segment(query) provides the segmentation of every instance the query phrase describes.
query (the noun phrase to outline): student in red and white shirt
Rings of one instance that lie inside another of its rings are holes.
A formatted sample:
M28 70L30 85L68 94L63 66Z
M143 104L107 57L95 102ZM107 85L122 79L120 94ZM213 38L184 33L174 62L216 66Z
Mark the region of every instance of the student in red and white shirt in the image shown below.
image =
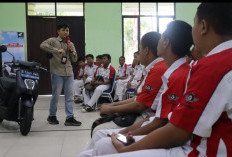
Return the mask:
M129 79L128 78L128 66L129 65L125 64L125 57L121 56L120 58L119 56L119 63L120 65L118 69L118 74L117 72L116 78L115 91L114 100L119 100L121 101L123 97L125 92L124 91L124 84L126 84L127 83Z
M119 112L132 112L139 113L154 114L154 113L150 108L155 98L159 98L160 95L162 90L161 88L162 82L161 77L167 69L168 68L165 63L163 59L157 56L157 46L161 35L159 33L155 32L150 32L145 34L142 38L140 46L140 51L139 55L141 56L141 64L142 64L146 67L145 70L147 75L142 89L137 98L133 98L126 100L120 102L124 102L123 104L119 104L119 102L105 105L102 105L100 112L103 114ZM100 138L105 137L106 137L108 131L118 128L122 129L122 128L118 126L113 122L108 122L108 124L104 123L96 127L93 131L93 135L89 149L91 149L96 141ZM142 116L138 116L136 120L137 121L138 121L145 118ZM101 129L106 129L104 130L100 130ZM99 130L99 131L96 132L96 130Z
M102 55L98 55L97 57L96 55L96 62L93 63L99 67L101 67L103 64L103 59Z
M145 73L144 74L145 69L144 71L145 68L144 65L140 64L139 52L138 51L134 53L134 56L135 66L133 70L133 73L130 79L127 84L126 83L124 88L127 89L134 89L135 93L136 95L137 93L138 95L137 90L141 84L144 79Z
M104 80L104 82L100 82L95 80L94 78L91 82L92 83L98 85L94 91L92 96L91 97L87 94L86 93L84 88L83 92L84 98L84 102L85 106L82 108L82 112L90 112L94 110L93 105L96 103L103 92L104 91L110 88L110 80L114 79L115 71L114 67L111 65L110 64L111 60L111 56L108 54L103 54L103 66L97 69L95 76L102 76Z
M94 56L91 54L87 54L89 55L86 55L87 64L85 66L83 79L84 83L86 83L91 82L94 77L94 74L98 66L94 64Z
M232 149L231 145L232 137L232 103L231 99L232 87L232 64L231 60L232 56L232 22L231 11L232 3L203 3L199 5L194 21L193 34L194 43L196 47L205 57L196 62L193 66L190 73L190 77L187 83L187 89L179 104L169 116L170 123L159 129L154 131L139 141L127 147L123 147L112 135L113 142L119 152L133 151L125 154L117 154L117 157L126 156L141 156L145 157L150 155L157 156L176 156L180 157L185 156L193 157L202 156L232 156ZM144 149L151 149L149 150L143 150ZM140 150L142 151L134 151L135 150Z
M168 70L164 73L162 77L163 87L164 87L161 95L159 98L158 107L156 110L156 118L150 123L142 127L135 129L131 130L125 129L120 131L120 133L127 134L130 130L132 135L142 135L150 133L154 130L159 128L166 124L168 120L168 114L178 105L183 94L185 89L185 86L190 68L189 64L186 61L185 56L189 51L193 43L191 34L192 28L190 25L182 21L173 21L168 25L159 42L158 47L158 56L164 58L165 62L168 66ZM117 152L113 145L109 144L112 140L109 138L105 138L100 140L96 143L94 148L92 152L93 155L103 155L111 153L117 153ZM145 136L136 136L136 142ZM156 108L157 104L155 100L151 108ZM105 150L101 149L105 146ZM173 46L175 49L173 50Z
M81 93L79 88L84 86L83 78L84 74L85 64L85 59L83 58L79 58L78 61L79 68L78 69L77 75L77 79L74 80L74 100L76 103L77 98L79 101L81 98Z

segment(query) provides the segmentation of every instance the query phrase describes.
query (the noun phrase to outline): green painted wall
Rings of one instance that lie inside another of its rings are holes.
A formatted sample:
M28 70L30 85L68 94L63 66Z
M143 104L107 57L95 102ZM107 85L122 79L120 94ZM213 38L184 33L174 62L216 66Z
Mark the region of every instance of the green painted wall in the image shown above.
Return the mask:
M176 19L178 20L182 20L188 23L193 26L193 23L196 11L197 11L197 7L198 7L200 3L182 3L178 2L180 3L176 3Z
M121 7L121 3L85 3L85 27L86 49L86 54L91 53L95 56L99 54L107 53L111 54L112 60L112 65L116 68L119 66L118 59L122 54L122 24ZM25 32L25 52L27 52L26 27L26 20L25 3L23 2L21 3L0 3L0 21L2 21L0 24L0 31L18 31ZM176 5L176 19L185 21L192 25L193 25L193 19L195 15L197 7L201 3L182 3L178 2Z
M118 65L119 67L118 59L122 54L122 22L121 7L121 3L85 3L85 30L86 50L86 54L92 53L95 57L100 54L107 53L111 54L112 65L117 69Z
M27 51L26 28L26 16L25 7L25 3L0 3L0 32L5 31L15 31L24 32L25 44L25 59L27 59Z

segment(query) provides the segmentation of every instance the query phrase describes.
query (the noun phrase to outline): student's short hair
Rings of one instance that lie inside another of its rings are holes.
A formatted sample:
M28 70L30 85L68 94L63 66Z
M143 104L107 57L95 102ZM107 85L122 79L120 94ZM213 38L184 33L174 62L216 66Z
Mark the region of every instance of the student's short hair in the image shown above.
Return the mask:
M158 43L161 37L161 34L157 32L149 32L144 35L143 36L141 40L141 44L143 48L144 48L148 47L151 51L153 54L153 55L157 57L157 49Z
M85 58L81 57L79 57L78 60L78 62L82 61L85 62Z
M198 6L196 15L198 18L199 22L204 19L208 23L210 24L215 32L216 33L220 35L227 35L232 36L232 3L202 3Z
M98 55L97 57L96 55L96 58L101 59L103 58L102 55Z
M139 51L135 51L137 52L134 52L134 55L139 55Z
M109 58L107 59L110 60L111 60L111 58L110 54L102 54L102 58L105 57Z
M120 56L119 59L122 58L125 60L125 57L124 56Z
M85 56L86 60L88 57L92 57L90 58L94 59L94 56L91 54L89 54Z
M171 44L171 48L174 54L179 57L184 57L189 52L191 47L193 43L192 34L192 26L187 23L183 21L179 20L175 20L175 21L170 22L167 26L166 30L163 33L163 35L164 39L168 39L169 40Z
M65 24L66 23L62 23L57 25L57 30L60 30L62 28L67 29L65 28L69 28L69 25Z

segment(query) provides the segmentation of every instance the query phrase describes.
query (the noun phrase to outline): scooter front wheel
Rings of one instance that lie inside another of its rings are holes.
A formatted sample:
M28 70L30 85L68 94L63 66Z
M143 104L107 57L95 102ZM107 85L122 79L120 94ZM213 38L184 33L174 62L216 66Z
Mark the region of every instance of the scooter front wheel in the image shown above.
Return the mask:
M33 107L29 107L25 106L23 108L23 118L20 122L19 124L20 126L20 131L22 135L26 136L29 132L30 131L33 118Z

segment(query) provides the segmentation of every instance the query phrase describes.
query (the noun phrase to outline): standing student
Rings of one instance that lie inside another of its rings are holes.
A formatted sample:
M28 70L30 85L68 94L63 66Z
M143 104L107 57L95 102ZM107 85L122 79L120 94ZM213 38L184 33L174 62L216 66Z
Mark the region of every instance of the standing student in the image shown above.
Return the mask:
M74 45L69 39L69 26L66 24L61 24L56 27L58 28L57 29L58 37L53 37L46 40L41 43L40 48L45 51L51 53L53 57L49 59L50 67L51 78L52 90L52 95L50 103L49 115L47 119L47 121L51 124L59 124L59 121L58 121L56 116L58 100L61 93L62 89L64 89L65 101L65 108L66 116L65 125L69 125L80 126L82 122L75 120L73 111L74 101L73 97L74 93L73 84L74 80L73 73L73 69L71 64L71 60L76 63L78 57Z

